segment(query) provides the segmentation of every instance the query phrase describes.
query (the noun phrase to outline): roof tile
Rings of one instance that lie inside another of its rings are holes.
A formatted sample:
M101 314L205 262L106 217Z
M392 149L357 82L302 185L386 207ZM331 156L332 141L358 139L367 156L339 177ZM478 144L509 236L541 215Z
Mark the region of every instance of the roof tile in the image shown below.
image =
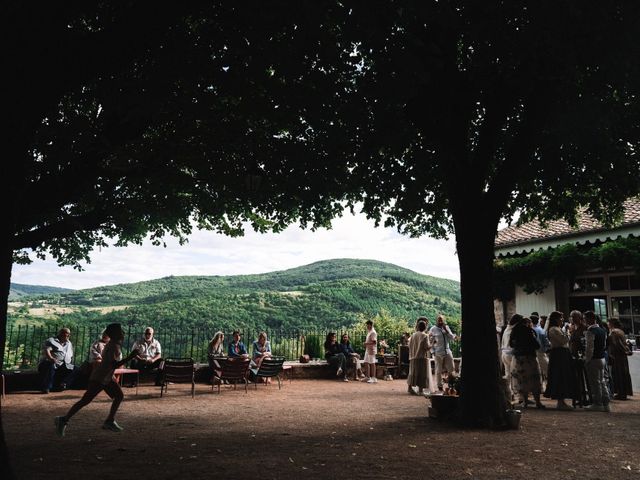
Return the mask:
M495 247L502 247L517 244L526 243L543 239L551 239L557 237L569 236L591 231L596 231L604 229L603 225L586 213L586 209L583 209L578 215L578 228L573 228L564 220L557 220L549 222L545 228L536 220L517 226L510 226L497 232ZM624 215L621 224L616 227L627 226L635 224L640 224L640 197L634 197L624 202Z

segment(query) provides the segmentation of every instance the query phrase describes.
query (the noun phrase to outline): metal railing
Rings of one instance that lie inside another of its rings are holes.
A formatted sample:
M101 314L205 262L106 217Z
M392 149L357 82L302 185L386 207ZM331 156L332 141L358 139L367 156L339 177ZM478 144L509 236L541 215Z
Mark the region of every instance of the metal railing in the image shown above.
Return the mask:
M262 330L266 332L274 355L283 356L287 360L297 360L302 354L307 354L312 358L324 359L324 342L329 331L337 333L338 341L343 333L348 333L352 345L357 352L364 354L363 344L367 334L360 329L337 328L324 330L281 330L239 329L242 341L247 348L248 353L252 354L252 344ZM3 368L7 370L18 369L35 369L40 357L44 341L58 333L60 326L10 325L7 329ZM164 328L155 331L155 338L160 342L163 358L180 357L191 357L197 362L207 363L207 348L213 334L209 329L176 327L169 329ZM76 365L88 359L89 346L96 340L100 338L104 327L100 325L88 325L77 327L71 327L71 340L74 350ZM122 325L126 335L123 344L123 351L128 352L136 340L142 337L145 325ZM402 332L378 332L378 339L385 339L389 345L388 352L395 352ZM460 356L460 343L456 341L450 344L455 357ZM225 332L224 351L232 340L232 331Z

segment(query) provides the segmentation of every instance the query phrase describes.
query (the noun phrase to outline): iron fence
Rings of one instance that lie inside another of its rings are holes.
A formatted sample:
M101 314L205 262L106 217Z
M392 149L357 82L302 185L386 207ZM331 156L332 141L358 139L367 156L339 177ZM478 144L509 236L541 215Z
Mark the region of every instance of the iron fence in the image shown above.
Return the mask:
M280 330L240 329L241 339L247 348L247 352L252 353L252 344L262 330L266 332L274 355L283 356L287 360L296 360L303 354L320 359L324 357L324 342L329 332L336 332L339 342L342 333L348 333L352 345L357 352L363 355L366 333L360 328L337 328L322 330ZM60 326L10 325L7 329L3 368L7 370L16 369L35 369L39 360L44 341L58 333ZM174 327L155 330L155 338L160 342L163 358L191 357L197 362L207 363L207 348L213 334L210 329ZM101 337L103 329L102 325L88 325L70 328L75 357L74 362L80 364L88 359L89 348L93 342ZM142 337L145 325L122 325L126 335L123 344L123 351L128 352L136 340ZM378 338L386 340L389 346L387 352L395 352L403 331L378 332ZM454 341L450 345L455 356L460 356L460 342ZM225 351L232 339L232 331L227 331L224 340Z

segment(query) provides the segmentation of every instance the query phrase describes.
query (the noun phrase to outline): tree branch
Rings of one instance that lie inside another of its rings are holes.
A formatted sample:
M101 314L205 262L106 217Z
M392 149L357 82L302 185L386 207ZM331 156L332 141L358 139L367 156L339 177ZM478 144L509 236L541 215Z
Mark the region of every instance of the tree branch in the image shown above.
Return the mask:
M85 214L66 218L60 221L26 232L18 234L13 238L12 246L13 250L28 248L35 249L46 241L56 238L72 237L77 231L89 231L99 229L110 218L105 211L99 210L94 210Z

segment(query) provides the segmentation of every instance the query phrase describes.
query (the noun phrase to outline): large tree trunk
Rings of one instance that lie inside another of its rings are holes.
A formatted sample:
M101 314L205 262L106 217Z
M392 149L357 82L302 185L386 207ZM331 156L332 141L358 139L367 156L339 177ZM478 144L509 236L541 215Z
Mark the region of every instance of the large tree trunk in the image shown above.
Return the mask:
M12 256L13 252L10 243L10 236L6 235L1 235L0 244L0 345L0 371L3 370L6 338L8 300L10 285L12 265ZM9 455L4 433L2 418L2 407L0 398L0 472L2 472L1 478L5 480L10 480L15 478L9 461Z
M455 218L457 251L460 267L462 304L462 398L462 420L465 425L489 427L501 427L505 425L505 412L507 407L500 380L501 374L499 362L493 301L492 282L494 242L497 225L480 208L469 209Z

